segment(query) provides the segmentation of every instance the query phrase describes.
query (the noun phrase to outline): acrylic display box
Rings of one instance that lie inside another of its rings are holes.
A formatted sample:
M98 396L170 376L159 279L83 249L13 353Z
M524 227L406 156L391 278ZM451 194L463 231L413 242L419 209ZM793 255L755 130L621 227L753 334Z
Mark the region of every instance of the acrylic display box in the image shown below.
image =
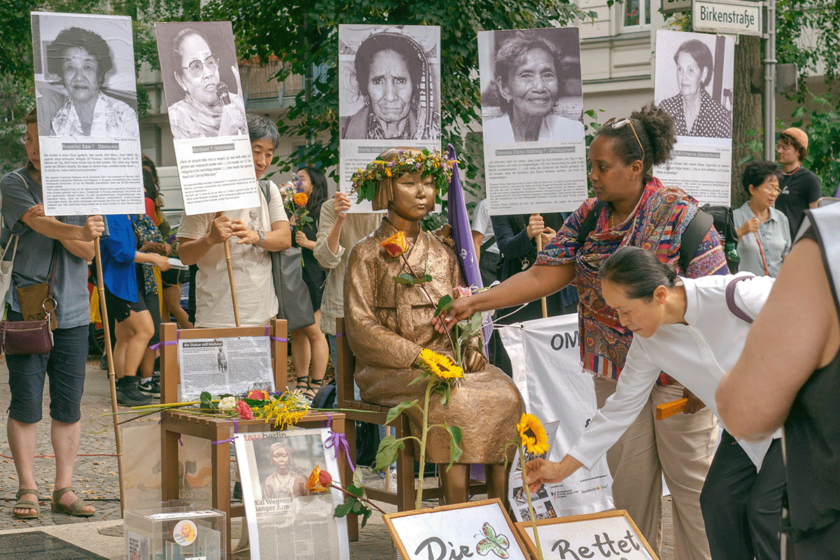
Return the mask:
M226 516L224 512L208 508L196 509L194 506L175 501L162 503L160 508L124 512L124 538L126 558L130 560L222 560L226 558L227 531Z

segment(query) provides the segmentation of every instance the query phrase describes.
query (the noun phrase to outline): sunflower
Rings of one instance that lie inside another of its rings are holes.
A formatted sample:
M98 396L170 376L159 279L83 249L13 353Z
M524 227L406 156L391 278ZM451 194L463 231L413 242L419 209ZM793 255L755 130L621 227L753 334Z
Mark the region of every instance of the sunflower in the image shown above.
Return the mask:
M444 380L462 378L464 377L463 370L455 364L447 357L428 349L422 349L419 355L422 367L437 377Z
M522 445L526 448L527 452L537 455L543 455L549 451L549 444L546 432L539 419L534 415L523 413L517 427L520 437Z

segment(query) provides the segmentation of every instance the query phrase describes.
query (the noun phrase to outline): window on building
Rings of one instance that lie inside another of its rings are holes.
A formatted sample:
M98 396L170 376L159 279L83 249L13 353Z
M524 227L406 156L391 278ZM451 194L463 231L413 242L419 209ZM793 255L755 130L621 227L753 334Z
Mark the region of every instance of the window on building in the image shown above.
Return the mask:
M623 29L640 28L650 25L650 0L627 0L622 4L623 16Z

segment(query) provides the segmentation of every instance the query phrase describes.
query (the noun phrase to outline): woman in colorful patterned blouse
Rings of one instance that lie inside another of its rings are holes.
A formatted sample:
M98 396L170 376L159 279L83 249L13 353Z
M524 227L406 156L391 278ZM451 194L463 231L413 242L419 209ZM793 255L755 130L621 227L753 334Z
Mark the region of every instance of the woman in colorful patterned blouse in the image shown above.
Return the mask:
M579 313L582 365L594 375L599 408L614 392L633 334L621 326L616 312L604 302L598 277L599 266L621 246L636 246L651 251L663 262L678 266L681 236L698 209L696 200L676 187L667 187L649 173L651 167L669 161L674 141L673 121L666 112L649 104L626 119L611 119L600 128L589 149L590 179L596 198L585 201L563 226L551 243L538 255L536 265L490 290L457 301L443 319L447 327L475 312L518 305L556 292L574 281L580 294ZM695 397L663 373L653 390L643 413L606 456L614 479L613 494L616 507L627 510L653 548L658 551L662 540L661 481L663 473L673 499L676 556L682 559L711 558L698 499L714 452L716 429L714 417ZM702 241L688 267L681 275L693 278L728 272L719 236L713 227ZM654 423L655 406L684 397L691 399L686 412ZM582 243L577 238L584 222L593 209L600 211L591 231Z

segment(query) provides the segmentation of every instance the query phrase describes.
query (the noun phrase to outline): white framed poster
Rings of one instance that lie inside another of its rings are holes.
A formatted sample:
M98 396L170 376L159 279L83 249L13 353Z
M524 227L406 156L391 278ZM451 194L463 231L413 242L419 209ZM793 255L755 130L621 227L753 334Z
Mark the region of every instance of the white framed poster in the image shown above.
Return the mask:
M514 560L528 560L528 555L521 540L500 500L484 500L383 515L385 522L393 541L404 560L444 559L486 556Z
M441 119L440 96L440 28L436 26L396 26L340 25L338 34L339 48L340 190L350 195L352 174L358 169L363 169L385 149L403 147L440 150ZM356 205L355 195L351 195L352 206L349 212L372 212L371 204L368 200Z
M306 487L307 479L316 465L330 473L335 480L341 480L335 453L325 453L324 445L329 435L329 428L291 430L239 434L234 438L250 538L251 560L289 558L300 560L350 560L346 518L334 518L335 507L344 501L343 493L335 489L323 494L312 494Z
M44 210L47 215L127 214L145 212L137 106L132 26L130 17L34 12L31 17L41 174L43 189Z
M612 558L619 558L623 560L658 560L656 555L625 510L618 510L599 513L536 521L544 560L559 560L569 558L586 558L596 560ZM532 556L536 558L537 554L532 523L528 522L517 522L516 528Z

